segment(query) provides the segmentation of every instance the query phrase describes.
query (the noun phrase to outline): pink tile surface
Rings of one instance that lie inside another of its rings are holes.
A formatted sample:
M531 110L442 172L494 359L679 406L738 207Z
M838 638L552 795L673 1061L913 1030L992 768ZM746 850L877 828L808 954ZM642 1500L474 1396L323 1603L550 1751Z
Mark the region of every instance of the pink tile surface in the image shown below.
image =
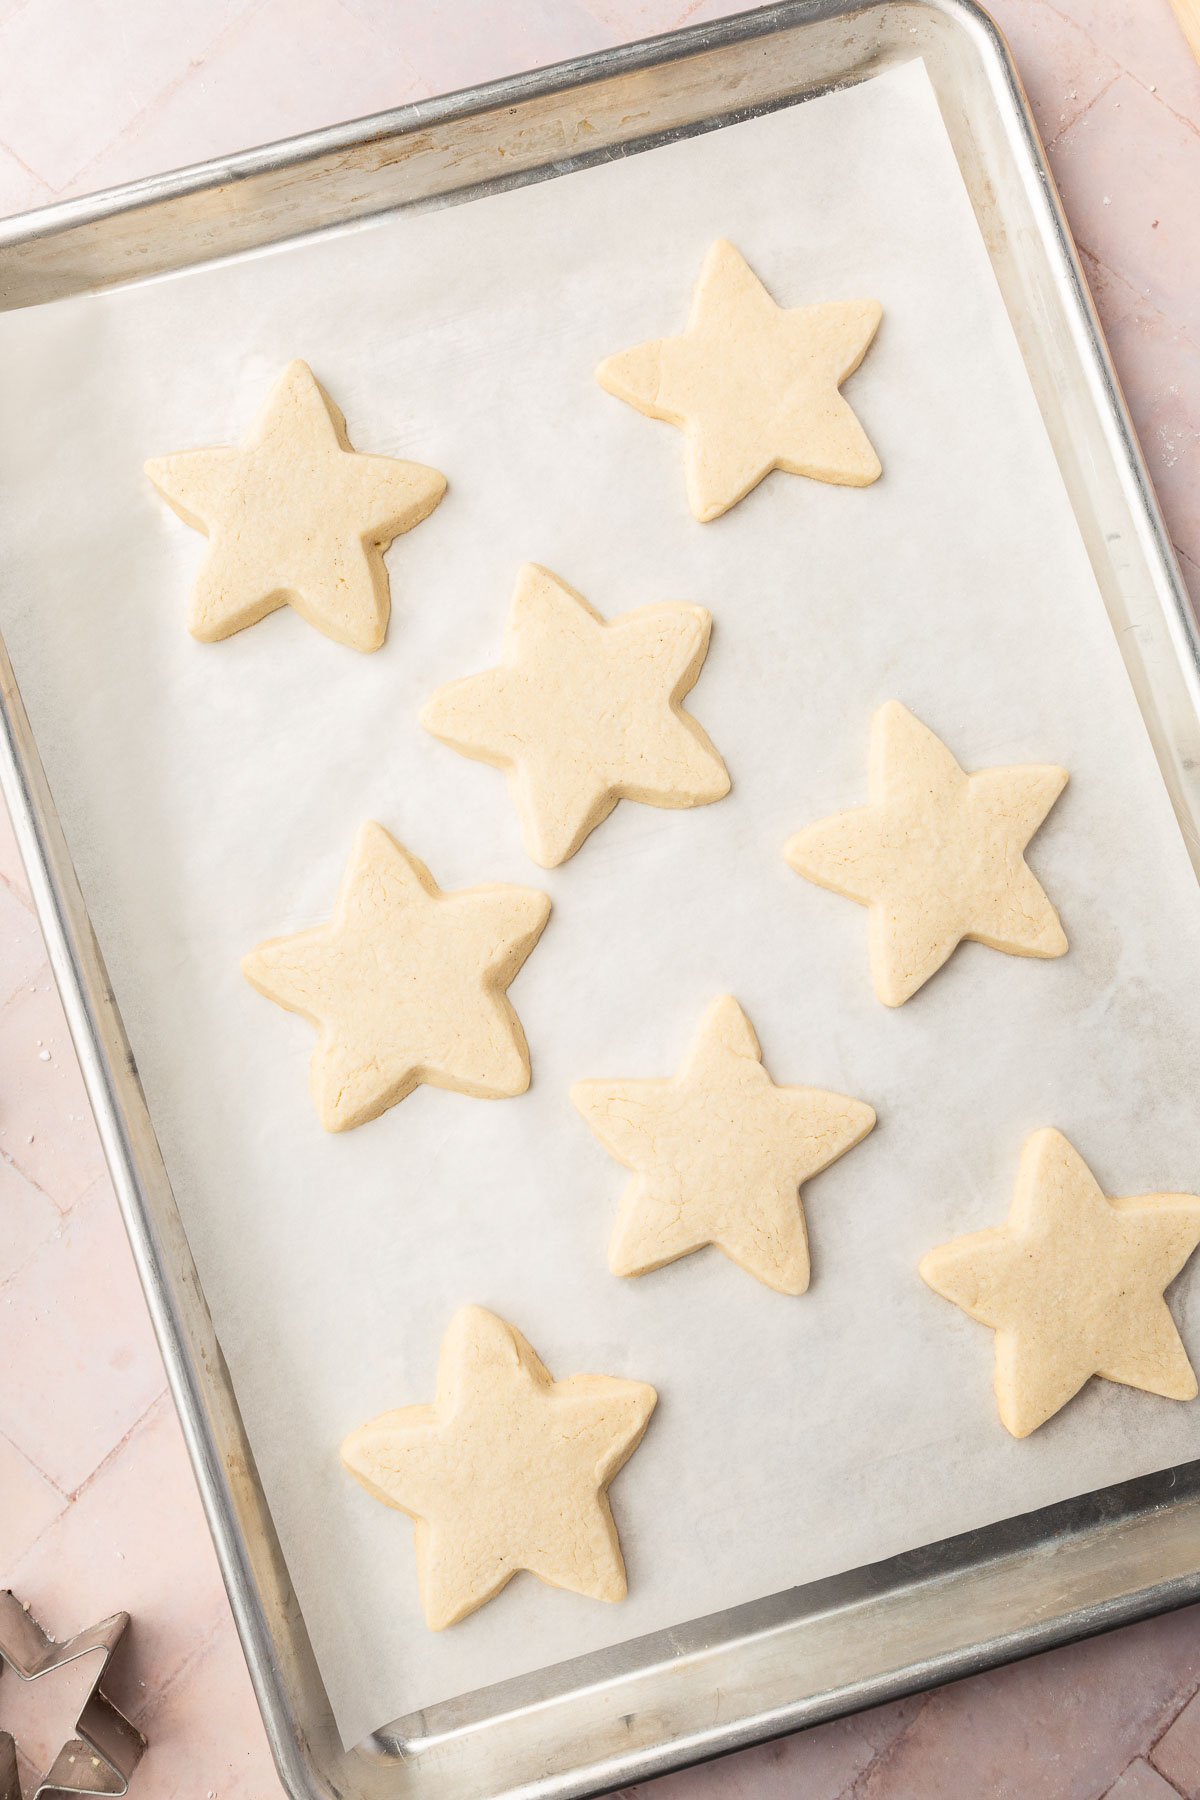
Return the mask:
M446 91L483 82L519 68L531 68L605 47L631 34L604 24L584 0L522 0L521 6L463 5L460 0L426 0L420 5L396 5L393 0L343 0L354 15L371 25L419 74L427 92Z
M0 814L0 1373L0 1585L11 1583L59 1636L124 1606L136 1622L112 1686L153 1744L131 1791L147 1800L272 1800L279 1792L112 1198L7 822ZM0 214L463 84L736 10L723 0L268 0L0 0ZM1059 180L1186 577L1200 598L1200 79L1166 0L993 0L997 20L1009 34ZM692 1800L1169 1800L1200 1795L1200 1608L846 1720L668 1779L656 1792ZM71 1725L69 1682L24 1689L0 1680L0 1725L15 1723L30 1757L43 1762Z
M104 1174L104 1163L66 1024L48 966L41 964L32 982L20 985L0 1011L0 1152L66 1211Z
M143 1795L152 1800L266 1800L281 1793L232 1621L227 1615L204 1645L137 1718L149 1745L130 1795Z
M1072 20L1134 78L1194 125L1200 116L1200 70L1189 54L1170 6L1157 0L1053 0L1053 10ZM999 3L992 10L1007 29L1007 8Z
M44 954L40 932L24 898L0 883L0 1006L8 1001L18 989L29 987L42 969Z
M140 1714L228 1619L228 1608L183 1443L170 1402L164 1394L120 1440L67 1507L7 1569L13 1588L51 1635L60 1638L123 1609L134 1621L108 1684L113 1699L132 1714Z
M52 1200L24 1176L11 1162L0 1158L0 1218L4 1222L0 1234L0 1318L14 1304L12 1282L33 1255L57 1233L61 1235L62 1216Z
M6 1438L0 1435L0 1494L4 1498L0 1510L0 1570L9 1571L26 1551L40 1537L67 1506L67 1498Z
M1153 1743L1200 1684L1200 1629L1194 1612L1182 1612L993 1672L931 1694L909 1726L861 1787L861 1800L962 1800L965 1774L970 1770L976 1794L1000 1797L1053 1796L1055 1800L1091 1800L1105 1791L1147 1743Z
M1182 1794L1189 1796L1200 1794L1200 1696L1193 1696L1152 1749L1151 1759L1157 1771Z
M0 1430L66 1494L75 1493L163 1391L165 1379L141 1296L129 1249L108 1181L103 1178L58 1221L54 1230L0 1291L0 1368L20 1368L21 1379L0 1384Z
M427 91L427 86L408 64L403 33L389 32L347 11L333 33L326 28L326 0L266 0L252 9L240 30L223 34L204 58L194 79L178 83L158 104L132 120L124 132L87 167L81 186L113 185L136 178L150 169L171 169L200 155L212 157L246 148L250 120L254 142L265 142L319 127L333 119L350 118L396 105ZM313 41L322 42L320 90L312 80Z
M1166 1781L1145 1759L1139 1757L1127 1768L1109 1790L1105 1800L1177 1800L1179 1790Z
M1144 295L1159 312L1200 342L1200 286L1195 279L1194 196L1200 189L1200 132L1193 124L1171 112L1132 76L1123 72L1057 141L1054 168L1079 244Z
M1094 37L1045 0L1009 0L1004 10L1003 24L1046 143L1052 145L1122 72L1119 64Z
M6 810L0 808L0 883L15 893L28 905L30 901L29 885L16 843L11 820Z
M1200 565L1200 417L1195 398L1200 389L1200 335L1193 336L1170 316L1145 303L1137 303L1109 329L1110 346L1122 370L1131 412L1161 502L1169 519L1175 544L1196 565ZM1193 587L1193 597L1200 600L1200 591Z
M5 212L26 211L50 203L56 196L50 185L37 174L25 166L13 152L0 145L0 185L3 189Z
M4 88L4 142L32 172L58 190L80 175L98 152L147 109L162 101L176 85L194 75L206 54L252 9L253 0L175 0L169 5L130 3L125 0L25 0L0 26L0 67L10 72Z

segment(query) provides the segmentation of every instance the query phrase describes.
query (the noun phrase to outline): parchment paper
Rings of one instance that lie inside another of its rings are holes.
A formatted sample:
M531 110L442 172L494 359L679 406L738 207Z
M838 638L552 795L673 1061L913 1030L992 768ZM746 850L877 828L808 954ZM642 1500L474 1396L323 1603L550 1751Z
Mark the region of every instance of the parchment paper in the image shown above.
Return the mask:
M507 195L0 321L0 378L6 398L2 622L134 1049L306 1622L346 1740L423 1704L1200 1453L1200 1410L1098 1382L1028 1442L1005 1435L991 1396L992 1337L922 1286L915 1265L926 1247L1006 1217L1021 1142L1038 1125L1064 1129L1111 1193L1200 1188L1200 906L1185 854L923 70L915 65L847 93ZM630 1573L629 1601L611 1608L518 1578L498 1601L441 1636L420 1622L409 1521L372 1501L338 1466L341 1436L380 1410L431 1397L441 1331L466 1300L516 1321L554 1371L636 1375L659 1387L659 1413L612 1494ZM366 1129L327 1138L306 1094L312 1029L254 994L237 970L247 946L326 918L359 821L384 822L449 888L491 879L544 885L555 913L512 993L533 1050L532 1092L494 1104L424 1089ZM729 764L732 796L692 813L623 805L568 865L547 875L526 861L502 778L423 734L417 706L433 686L495 660L517 566L544 561L609 614L672 597L709 606L716 629L691 705ZM806 1192L815 1281L803 1299L773 1294L711 1250L632 1283L609 1275L604 1251L623 1177L567 1103L573 1078L672 1074L710 998L725 990L747 1007L776 1080L832 1087L875 1104L878 1130ZM184 630L187 592L205 545L162 506L140 471L145 456L238 438L291 357L306 356L344 410L357 446L434 463L451 481L441 510L390 552L395 613L385 649L368 658L332 644L285 611L219 647L196 645ZM1072 940L1060 962L1034 963L971 946L899 1013L872 998L863 910L794 877L779 848L802 823L865 800L869 716L893 695L913 707L968 765L1061 760L1072 781L1031 852ZM774 475L728 517L703 528L685 510L679 436L604 395L591 376L604 354L682 328L705 249L729 235L783 304L877 295L884 326L847 393L883 459L884 479L860 492ZM1200 1356L1197 1288L1186 1275L1172 1301L1193 1357Z

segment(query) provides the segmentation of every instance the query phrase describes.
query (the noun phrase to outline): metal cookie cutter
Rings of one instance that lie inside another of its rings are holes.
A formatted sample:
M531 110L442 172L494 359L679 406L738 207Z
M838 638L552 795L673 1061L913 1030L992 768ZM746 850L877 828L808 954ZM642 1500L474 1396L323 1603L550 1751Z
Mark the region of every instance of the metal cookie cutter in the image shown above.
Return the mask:
M61 1747L51 1768L37 1788L31 1800L47 1800L50 1795L123 1797L146 1746L144 1737L107 1697L101 1687L110 1659L130 1620L122 1611L61 1643L54 1642L9 1590L0 1591L0 1665L7 1663L21 1680L33 1680L93 1652L101 1652L97 1675L76 1721L75 1735ZM0 1800L21 1800L14 1743L10 1735L0 1731Z

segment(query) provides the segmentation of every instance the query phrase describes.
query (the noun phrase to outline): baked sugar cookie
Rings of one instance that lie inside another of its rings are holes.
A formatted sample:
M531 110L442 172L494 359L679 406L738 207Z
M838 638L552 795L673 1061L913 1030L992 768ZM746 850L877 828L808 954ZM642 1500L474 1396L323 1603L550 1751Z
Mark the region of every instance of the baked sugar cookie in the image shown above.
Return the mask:
M809 1287L810 1261L800 1186L864 1139L876 1123L873 1108L858 1100L813 1088L776 1086L763 1065L755 1031L736 999L726 994L710 1007L678 1076L665 1080L579 1081L571 1089L571 1099L605 1149L634 1174L623 1195L609 1250L610 1269L620 1276L642 1275L710 1244L776 1291L798 1296Z
M919 1271L929 1286L995 1332L995 1391L1002 1423L1016 1438L1027 1436L1061 1409L1094 1375L1172 1399L1189 1400L1197 1394L1197 1380L1163 1295L1200 1242L1200 1195L1161 1193L1109 1200L1076 1150L1058 1130L1042 1129L1026 1140L1008 1223L955 1240L925 1255Z
M518 1571L527 1570L551 1586L610 1602L625 1598L626 1572L606 1488L638 1446L657 1401L655 1389L639 1381L584 1374L556 1382L518 1330L476 1305L455 1314L441 1347L435 1401L383 1414L350 1435L342 1445L342 1462L374 1497L412 1517L422 1608L431 1630L453 1625L497 1595Z
M1067 770L1052 765L1016 765L966 774L943 743L903 705L892 700L876 714L872 724L868 806L834 815L796 834L785 844L784 858L804 878L868 906L870 963L876 995L886 1006L902 1005L945 963L960 942L969 939L1012 954L1041 958L1060 957L1069 947L1057 913L1024 859L1024 850L1067 783Z
M239 446L191 450L146 462L146 473L182 519L211 540L194 586L188 623L193 636L208 642L225 639L286 604L327 637L363 651L377 650L385 639L390 608L389 585L382 553L395 537L412 529L434 510L447 488L443 475L420 464L353 451L343 417L303 361L286 367L248 438Z
M502 663L437 690L422 709L421 719L427 730L464 754L506 770L529 856L543 868L567 861L622 798L666 808L696 807L722 798L731 787L724 764L698 722L681 707L706 658L711 616L699 606L673 603L647 606L608 622L560 578L538 565L525 565L520 572L506 630Z
M879 459L839 387L860 365L878 329L883 310L876 300L833 302L788 309L778 306L734 246L722 240L711 246L695 291L689 324L682 336L646 343L602 362L595 374L602 387L648 416L670 422L684 430L687 491L692 512L703 523L721 516L775 469L838 485L867 486L881 475Z
M539 938L550 912L550 898L537 890L499 884L443 893L423 864L373 821L361 827L330 923L260 944L242 959L243 974L261 994L314 1023L320 1035L312 1058L310 1084L322 1126L332 1132L347 1130L371 1120L406 1097L421 1082L483 1098L517 1097L530 1085L530 1064L523 1030L505 992Z

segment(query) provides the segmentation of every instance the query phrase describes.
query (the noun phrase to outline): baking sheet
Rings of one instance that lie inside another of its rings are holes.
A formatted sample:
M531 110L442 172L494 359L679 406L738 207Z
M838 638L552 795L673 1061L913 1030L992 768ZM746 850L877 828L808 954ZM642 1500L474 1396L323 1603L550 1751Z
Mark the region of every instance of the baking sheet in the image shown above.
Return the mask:
M1200 1411L1098 1382L1034 1438L1017 1444L998 1427L990 1390L992 1337L923 1288L914 1265L928 1246L1005 1216L1022 1139L1044 1123L1066 1130L1111 1193L1200 1187L1192 1073L1200 1063L1200 917L1195 882L1041 426L927 78L918 63L853 90L570 178L0 320L5 634L138 1063L295 1586L344 1740L435 1700L1200 1453ZM514 1320L557 1374L594 1370L652 1380L662 1396L650 1432L612 1490L632 1591L616 1609L519 1580L470 1621L434 1637L419 1620L409 1522L371 1501L336 1462L343 1433L382 1409L429 1397L444 1323L468 1299ZM378 817L450 887L494 879L544 886L556 910L512 992L531 1044L535 1084L523 1099L492 1104L423 1089L377 1123L335 1139L319 1130L305 1089L312 1030L253 994L237 971L245 947L327 917L357 823ZM424 735L415 715L433 686L495 660L517 566L547 562L607 614L671 597L711 607L714 643L690 704L727 761L735 788L720 805L677 814L623 805L566 867L547 874L526 861L501 777ZM634 1283L608 1275L604 1250L623 1179L566 1100L576 1077L673 1073L710 998L724 990L746 1005L776 1080L834 1087L878 1108L875 1134L806 1190L815 1280L804 1298L776 1296L709 1251ZM358 447L430 461L451 479L442 508L389 554L395 612L386 648L366 659L328 642L286 611L218 647L194 644L182 624L203 541L167 512L140 473L145 456L239 437L283 362L305 355L343 408ZM901 697L971 766L1026 759L1063 761L1072 780L1031 853L1073 941L1061 962L1031 963L971 946L898 1014L872 998L862 910L791 875L779 847L802 823L865 799L869 715ZM701 528L685 510L679 435L622 407L590 379L602 355L682 326L705 249L729 235L783 303L876 295L886 310L878 340L846 391L885 463L882 482L857 492L775 475L722 521ZM1193 1356L1200 1355L1200 1310L1186 1274L1173 1303Z

